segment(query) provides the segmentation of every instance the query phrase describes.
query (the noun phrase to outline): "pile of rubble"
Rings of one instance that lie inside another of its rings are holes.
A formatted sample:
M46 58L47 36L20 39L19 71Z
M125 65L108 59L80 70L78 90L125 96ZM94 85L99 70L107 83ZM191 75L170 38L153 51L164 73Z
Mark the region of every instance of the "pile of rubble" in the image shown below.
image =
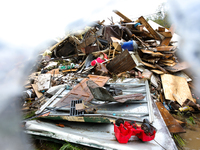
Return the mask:
M185 131L175 119L170 115L169 110L178 111L199 111L200 107L196 103L196 101L191 93L189 86L192 87L191 79L182 71L190 67L186 62L179 62L175 54L178 49L176 45L176 41L171 40L174 34L172 28L168 29L160 26L155 29L151 27L156 24L151 21L147 22L142 15L137 21L133 21L118 11L113 11L123 19L119 24L104 25L104 21L95 23L81 31L68 35L62 40L51 47L38 57L38 61L35 66L36 71L30 75L25 85L25 90L23 94L23 104L22 109L24 112L34 110L36 116L26 119L28 125L29 120L35 118L45 118L56 121L58 127L66 127L65 123L61 123L57 120L65 120L72 121L70 125L78 126L72 122L116 123L116 119L120 119L130 121L136 121L142 123L146 118L152 123L157 119L152 119L157 109L151 105L155 101L168 128L171 133L180 133ZM26 128L27 133L32 134L30 129ZM73 140L68 141L73 142Z

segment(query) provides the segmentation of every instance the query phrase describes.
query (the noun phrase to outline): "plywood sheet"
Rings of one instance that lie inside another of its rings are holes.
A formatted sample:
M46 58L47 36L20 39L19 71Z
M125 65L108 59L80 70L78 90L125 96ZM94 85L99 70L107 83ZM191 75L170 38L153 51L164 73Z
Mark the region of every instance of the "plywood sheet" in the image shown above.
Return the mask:
M176 99L173 95L173 94L177 96L176 97L178 97L179 101L179 102L182 106L183 102L187 99L190 99L192 102L193 100L190 89L189 88L189 87L185 78L172 75L168 74L163 74L165 75L161 75L161 78L164 91L165 98L169 100L176 101L177 98Z
M170 133L182 133L186 132L181 126L168 111L163 105L161 102L156 102L156 104L164 120L166 125L168 128Z

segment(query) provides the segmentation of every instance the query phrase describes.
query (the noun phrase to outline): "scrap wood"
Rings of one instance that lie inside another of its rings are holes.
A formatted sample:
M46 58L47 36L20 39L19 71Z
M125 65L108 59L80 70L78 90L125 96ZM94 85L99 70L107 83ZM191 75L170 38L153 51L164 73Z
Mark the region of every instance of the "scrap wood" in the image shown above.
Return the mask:
M144 18L142 15L139 19L139 20L142 24L142 25L146 26L145 27L151 34L156 40L160 40L161 41L162 40L160 36L158 34L149 24Z
M162 74L166 74L162 71L158 70L150 70L153 72L160 75Z
M31 84L31 85L37 96L39 98L42 96L44 95L42 93L38 91L38 88L36 84Z
M171 46L158 46L156 47L157 51L162 52L167 51L171 51L175 49L177 47Z
M172 67L168 66L163 68L165 68L165 69L171 72L177 72L183 70L184 70L190 67L190 65L186 62L180 62L182 63L178 63Z
M165 75L161 75L161 78L164 91L165 98L169 100L176 101L182 106L182 105L186 99L189 99L194 102L194 100L193 98L190 90L186 80L185 78L172 75L168 74L163 74ZM174 96L175 94L175 98Z
M142 64L148 67L156 69L156 66L152 65L154 64L147 63L142 61Z
M136 65L133 59L128 51L129 50L126 50L124 51L119 55L114 58L110 63L108 63L106 67L109 71L110 72L115 73L113 74L117 74L121 72L128 71L132 70Z
M184 133L186 132L181 126L168 111L163 105L161 102L156 102L156 104L165 122L165 123L168 128L170 133Z
M162 72L167 73L168 73L166 70L157 64L155 64L155 67L161 70Z
M113 10L113 12L114 12L122 18L123 18L125 22L132 22L132 20L127 17L117 10Z
M156 57L164 57L165 55L159 52L154 52L150 50L141 49L142 52L146 54L149 54Z

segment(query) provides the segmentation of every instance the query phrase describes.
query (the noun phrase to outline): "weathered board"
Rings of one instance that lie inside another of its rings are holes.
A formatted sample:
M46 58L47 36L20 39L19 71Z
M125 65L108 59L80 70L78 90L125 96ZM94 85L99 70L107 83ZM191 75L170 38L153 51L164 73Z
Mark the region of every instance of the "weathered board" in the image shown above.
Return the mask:
M172 67L170 66L165 67L165 69L171 72L176 72L189 68L189 64L186 62L180 62L182 63L178 63Z
M186 132L181 126L168 111L163 105L161 102L156 102L156 104L165 122L165 123L168 128L170 133L184 133Z
M40 97L44 95L42 93L38 91L38 88L36 84L31 84L31 85L35 92L38 98L40 98Z
M123 72L132 70L136 65L128 50L123 51L120 55L119 55L114 58L109 64L108 63L106 67L109 71L110 72L111 72L115 74L117 74Z
M194 101L192 97L192 95L186 80L185 78L172 75L168 74L163 74L165 75L161 75L162 84L163 86L165 98L169 100L175 101L177 100L180 104L181 105L183 104L186 99L191 99L189 100ZM173 95L173 94L176 96L175 98Z
M146 28L156 40L160 40L161 42L161 38L157 33L149 24L144 18L142 15L139 19L139 20L142 24L142 26L143 24Z

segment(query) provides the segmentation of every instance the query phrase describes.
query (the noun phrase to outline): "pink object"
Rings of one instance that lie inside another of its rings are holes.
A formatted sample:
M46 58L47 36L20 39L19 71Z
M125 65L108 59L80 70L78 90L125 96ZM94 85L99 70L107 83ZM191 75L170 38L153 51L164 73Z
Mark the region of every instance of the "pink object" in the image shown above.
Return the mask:
M102 60L99 56L97 59L92 61L91 64L93 66L97 65L95 64L97 63L101 63L105 61L106 60Z

